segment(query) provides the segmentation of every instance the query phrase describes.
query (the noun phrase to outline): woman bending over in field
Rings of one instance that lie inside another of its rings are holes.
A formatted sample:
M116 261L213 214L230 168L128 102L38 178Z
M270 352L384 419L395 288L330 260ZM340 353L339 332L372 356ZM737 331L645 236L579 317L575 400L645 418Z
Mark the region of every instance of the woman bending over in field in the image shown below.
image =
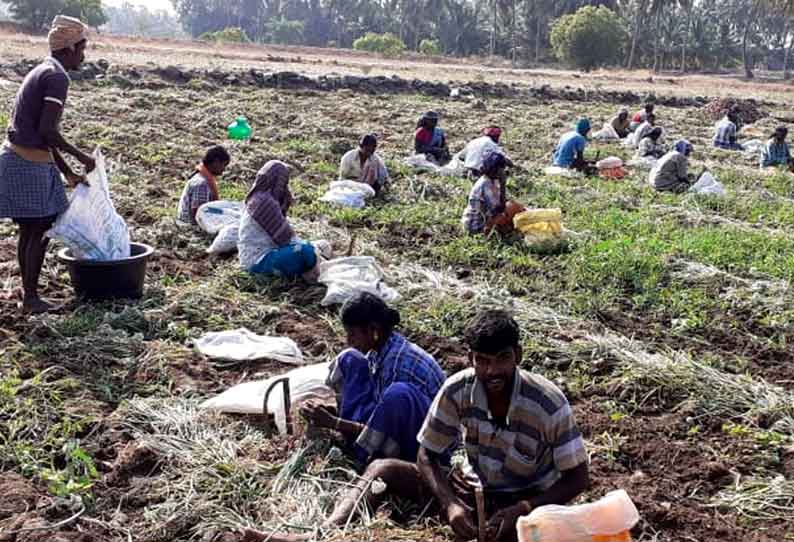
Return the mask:
M240 266L251 273L262 273L292 278L302 275L306 280L315 281L317 276L318 251L314 245L297 237L286 216L293 200L289 187L289 171L287 165L281 161L273 160L266 163L260 170L246 198L240 222L238 245Z

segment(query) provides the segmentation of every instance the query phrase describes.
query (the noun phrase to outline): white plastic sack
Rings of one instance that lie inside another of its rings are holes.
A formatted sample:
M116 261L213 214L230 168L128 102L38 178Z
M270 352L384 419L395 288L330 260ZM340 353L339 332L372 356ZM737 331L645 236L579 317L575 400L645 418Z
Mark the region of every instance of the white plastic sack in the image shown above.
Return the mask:
M263 413L265 393L272 383L281 377L289 377L290 397L292 408L310 399L333 400L335 396L333 390L326 385L330 364L326 362L293 369L281 375L276 375L261 381L248 382L237 385L216 396L202 403L201 408L218 412L242 414L259 414ZM267 405L267 412L274 414L279 433L286 434L286 419L284 410L283 393L283 385L279 385L271 392Z
M272 337L258 335L244 328L240 329L206 333L193 343L200 353L211 358L230 361L252 361L262 359L271 359L294 365L302 365L304 361L302 353L295 342L285 337Z
M116 211L110 197L104 158L100 150L96 149L93 154L97 167L85 177L90 186L81 184L74 189L70 197L69 206L65 212L59 216L52 228L45 233L49 237L61 241L70 249L73 256L79 259L108 261L130 257L130 242L128 229L124 220Z
M424 171L437 172L441 167L429 160L427 158L425 154L416 154L411 156L410 156L404 160L405 164L414 168L420 171Z
M655 166L658 161L657 159L651 156L646 157L636 157L628 161L626 164L629 167L634 167L646 170L651 170Z
M621 139L610 122L608 122L603 125L602 129L594 133L592 137L596 140L603 141L615 141Z
M621 167L623 166L623 161L619 157L611 156L597 162L595 166L599 169L611 169Z
M706 171L701 176L696 183L689 188L689 191L700 194L706 194L720 196L726 196L726 191L723 185L717 181L715 177L710 172Z
M460 176L465 172L464 163L461 159L459 154L456 154L448 164L444 166L440 166L427 159L426 155L422 154L417 154L409 157L404 160L405 164L419 171L426 171L437 175L446 176Z
M596 502L569 506L547 505L536 508L527 516L518 519L517 528L519 542L591 542L598 537L605 537L629 531L639 520L639 513L624 489L610 492Z
M555 166L549 166L544 169L544 174L552 176L577 177L581 177L582 173L576 170L570 168L566 168Z
M243 206L242 202L229 201L225 200L219 200L202 204L196 212L196 221L202 230L212 235L217 234L220 230L226 226L239 226Z
M442 176L448 176L452 177L457 176L462 176L465 171L465 167L464 162L461 158L459 153L452 157L449 163L443 166L439 167L436 173Z
M763 151L765 146L764 142L758 139L753 139L742 143L743 151L745 157L753 159L759 157Z
M237 250L238 237L239 229L238 225L229 225L223 227L218 233L210 246L206 251L209 255L217 255L231 253Z
M320 275L318 281L327 286L327 292L321 304L325 306L344 303L348 299L360 292L366 291L378 296L386 302L392 302L400 298L397 291L387 286L384 282L384 273L373 257L365 256L337 258L320 263Z
M625 147L633 148L637 148L639 144L639 141L637 141L637 131L632 132L623 140L622 145Z
M332 181L328 191L321 197L321 201L323 201L353 208L363 208L367 199L375 196L375 190L368 184L350 180L341 180L339 181Z

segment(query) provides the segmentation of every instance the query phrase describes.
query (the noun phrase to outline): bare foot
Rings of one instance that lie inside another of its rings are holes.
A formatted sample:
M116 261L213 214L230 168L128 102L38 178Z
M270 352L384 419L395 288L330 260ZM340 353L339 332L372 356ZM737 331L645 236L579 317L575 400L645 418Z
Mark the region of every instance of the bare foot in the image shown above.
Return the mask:
M23 299L22 308L22 312L26 314L42 314L50 311L54 309L52 305L44 301L38 297L27 297Z
M244 536L241 542L307 542L312 540L312 535L308 534L301 535L285 533L275 533L269 534L250 528L245 528L243 531Z

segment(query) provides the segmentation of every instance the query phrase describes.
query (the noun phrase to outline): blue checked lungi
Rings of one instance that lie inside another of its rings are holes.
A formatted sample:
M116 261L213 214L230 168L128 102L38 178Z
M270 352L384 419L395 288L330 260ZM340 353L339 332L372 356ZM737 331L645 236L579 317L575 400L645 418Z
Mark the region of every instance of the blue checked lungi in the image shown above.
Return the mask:
M68 208L68 200L60 173L54 163L39 163L26 160L18 155L7 146L1 146L0 151L0 218L24 219L29 218L48 218L62 213Z

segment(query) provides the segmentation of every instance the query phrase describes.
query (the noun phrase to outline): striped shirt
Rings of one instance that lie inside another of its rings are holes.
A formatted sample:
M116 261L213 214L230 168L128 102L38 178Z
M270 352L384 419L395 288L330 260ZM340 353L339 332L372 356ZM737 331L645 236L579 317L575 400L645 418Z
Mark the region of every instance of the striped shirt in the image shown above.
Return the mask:
M763 150L761 160L761 167L765 167L781 165L785 166L789 164L791 157L789 148L786 142L778 143L775 138L771 138L767 142Z
M471 234L483 233L488 222L496 216L496 209L500 206L501 200L501 185L500 181L492 179L484 175L474 184L470 192L467 205L462 218L462 223L465 230Z
M434 398L444 382L446 376L441 368L432 356L397 332L392 332L384 347L378 352L370 352L367 356L371 373L375 382L376 400L380 400L384 391L393 383L398 382L410 383L418 388L424 394L430 398Z
M385 391L393 384L398 383L409 384L427 399L425 405L429 405L444 383L446 375L432 356L397 332L392 332L384 347L378 352L371 352L366 356L373 382L374 403L379 403L383 400ZM386 442L387 434L368 423L355 442L371 457L381 450L385 450L385 457L396 457L400 448L397 442ZM340 377L332 373L329 377L331 384ZM425 416L422 412L420 420Z
M715 147L729 149L735 149L737 146L736 142L737 128L736 124L725 117L717 123L713 140L713 144Z
M497 426L489 410L485 389L475 375L474 369L467 369L449 378L435 399L418 437L421 446L435 453L441 454L449 451L463 439L469 463L487 491L547 491L561 476L561 472L572 469L588 461L582 437L575 423L571 407L562 392L551 382L539 375L516 369L512 393L505 426Z
M188 181L185 186L180 199L177 211L177 220L182 223L196 225L195 212L200 206L213 200L212 193L208 180L199 173L195 173Z

